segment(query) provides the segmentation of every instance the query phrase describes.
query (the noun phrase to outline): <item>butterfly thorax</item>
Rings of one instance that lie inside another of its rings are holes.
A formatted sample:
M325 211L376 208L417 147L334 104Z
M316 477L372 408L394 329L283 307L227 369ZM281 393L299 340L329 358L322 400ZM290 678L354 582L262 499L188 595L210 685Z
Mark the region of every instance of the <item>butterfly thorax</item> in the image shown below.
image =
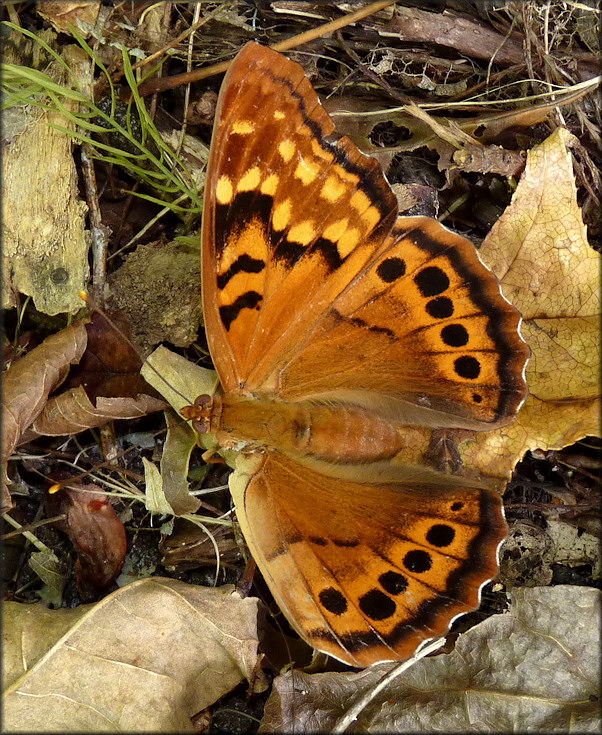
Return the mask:
M265 397L250 397L227 393L214 398L210 411L208 430L215 435L220 446L225 448L240 447L241 443L251 448L277 449L290 454L309 456L329 462L362 463L373 462L393 457L403 448L404 442L398 430L393 424L361 407L308 400L291 402Z

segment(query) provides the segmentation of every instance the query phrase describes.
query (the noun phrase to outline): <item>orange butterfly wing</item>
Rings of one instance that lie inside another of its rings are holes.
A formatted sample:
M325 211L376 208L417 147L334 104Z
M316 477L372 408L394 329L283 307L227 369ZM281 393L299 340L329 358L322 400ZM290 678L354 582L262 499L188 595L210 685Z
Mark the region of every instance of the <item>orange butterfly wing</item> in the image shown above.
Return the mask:
M489 490L459 486L446 489L443 501L441 485L411 484L366 485L324 476L276 451L258 459L249 476L231 484L238 518L249 547L277 603L297 632L316 648L355 667L384 661L409 658L422 641L445 633L454 617L478 606L481 585L497 574L496 549L508 532L501 509L501 497Z
M368 261L391 229L397 212L396 201L376 162L362 155L348 139L334 140L332 123L299 66L266 48L250 43L238 54L225 77L220 93L208 167L203 222L203 301L208 337L224 390L237 390L243 385L253 388L265 383L265 374L250 381L251 374L268 349L271 355L284 353L286 360L310 327L329 307L337 293L343 290L359 267ZM361 212L362 222L342 227L339 211Z

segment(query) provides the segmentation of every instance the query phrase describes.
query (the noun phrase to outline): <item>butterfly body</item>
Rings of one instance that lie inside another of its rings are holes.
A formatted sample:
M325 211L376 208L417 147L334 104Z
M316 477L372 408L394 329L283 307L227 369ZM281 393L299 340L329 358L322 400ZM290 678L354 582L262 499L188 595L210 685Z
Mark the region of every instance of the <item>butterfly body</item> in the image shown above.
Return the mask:
M483 430L500 427L512 420L526 396L524 371L529 352L519 333L520 314L503 298L496 278L481 264L472 243L427 218L398 218L395 199L377 163L360 153L348 138L335 139L334 127L299 65L251 42L240 52L227 73L219 97L206 182L202 245L203 303L208 344L222 387L215 397L203 396L182 412L201 430L213 433L222 447L243 450L230 483L238 518L247 543L278 604L298 633L316 648L354 666L409 657L422 641L445 632L454 617L477 606L481 587L497 573L497 549L506 532L500 497L483 483L445 475L430 467L404 465L403 450L412 427Z
M215 398L209 421L209 432L215 435L221 447L243 447L259 451L276 449L293 456L307 456L327 462L366 463L393 458L403 447L405 442L399 431L392 423L377 415L371 415L364 409L347 405L337 405L310 401L288 402L271 398L259 398L233 394L226 394Z

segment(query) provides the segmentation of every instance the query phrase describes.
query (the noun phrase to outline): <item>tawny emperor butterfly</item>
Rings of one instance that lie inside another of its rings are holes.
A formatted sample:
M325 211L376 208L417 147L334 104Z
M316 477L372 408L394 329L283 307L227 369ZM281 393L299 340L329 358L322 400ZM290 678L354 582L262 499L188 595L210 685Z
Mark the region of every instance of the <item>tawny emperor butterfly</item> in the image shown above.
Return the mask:
M428 218L398 218L396 201L376 161L364 156L348 138L335 139L333 124L299 65L260 45L248 43L231 64L220 93L207 176L202 243L203 302L208 343L223 390L210 401L207 396L182 412L202 431L214 433L221 447L243 449L246 481L234 495L237 514L248 545L275 598L293 627L314 647L354 666L409 657L423 640L444 633L453 617L478 605L480 587L497 573L497 549L506 532L499 495L475 483L398 462L409 426L489 430L510 421L527 395L523 373L529 350L519 335L520 314L502 296L496 279L480 262L472 243Z

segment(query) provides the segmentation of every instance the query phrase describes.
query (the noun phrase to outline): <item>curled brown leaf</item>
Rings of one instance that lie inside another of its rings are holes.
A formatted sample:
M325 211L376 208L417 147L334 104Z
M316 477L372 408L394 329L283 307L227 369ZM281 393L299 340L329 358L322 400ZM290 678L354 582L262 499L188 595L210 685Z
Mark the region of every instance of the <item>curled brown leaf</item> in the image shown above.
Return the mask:
M122 568L127 547L125 529L105 494L95 484L65 487L57 497L60 504L60 511L66 514L66 520L60 524L61 529L69 533L78 555L76 566L77 587L82 598L85 602L96 600L99 596L111 583Z
M69 365L79 362L86 348L87 338L84 320L82 320L49 337L41 344L19 360L12 364L4 376L2 403L3 449L4 476L6 479L6 463L26 428L37 418L46 404L49 394L63 382L69 370ZM8 510L12 505L5 478L3 483L2 512Z

